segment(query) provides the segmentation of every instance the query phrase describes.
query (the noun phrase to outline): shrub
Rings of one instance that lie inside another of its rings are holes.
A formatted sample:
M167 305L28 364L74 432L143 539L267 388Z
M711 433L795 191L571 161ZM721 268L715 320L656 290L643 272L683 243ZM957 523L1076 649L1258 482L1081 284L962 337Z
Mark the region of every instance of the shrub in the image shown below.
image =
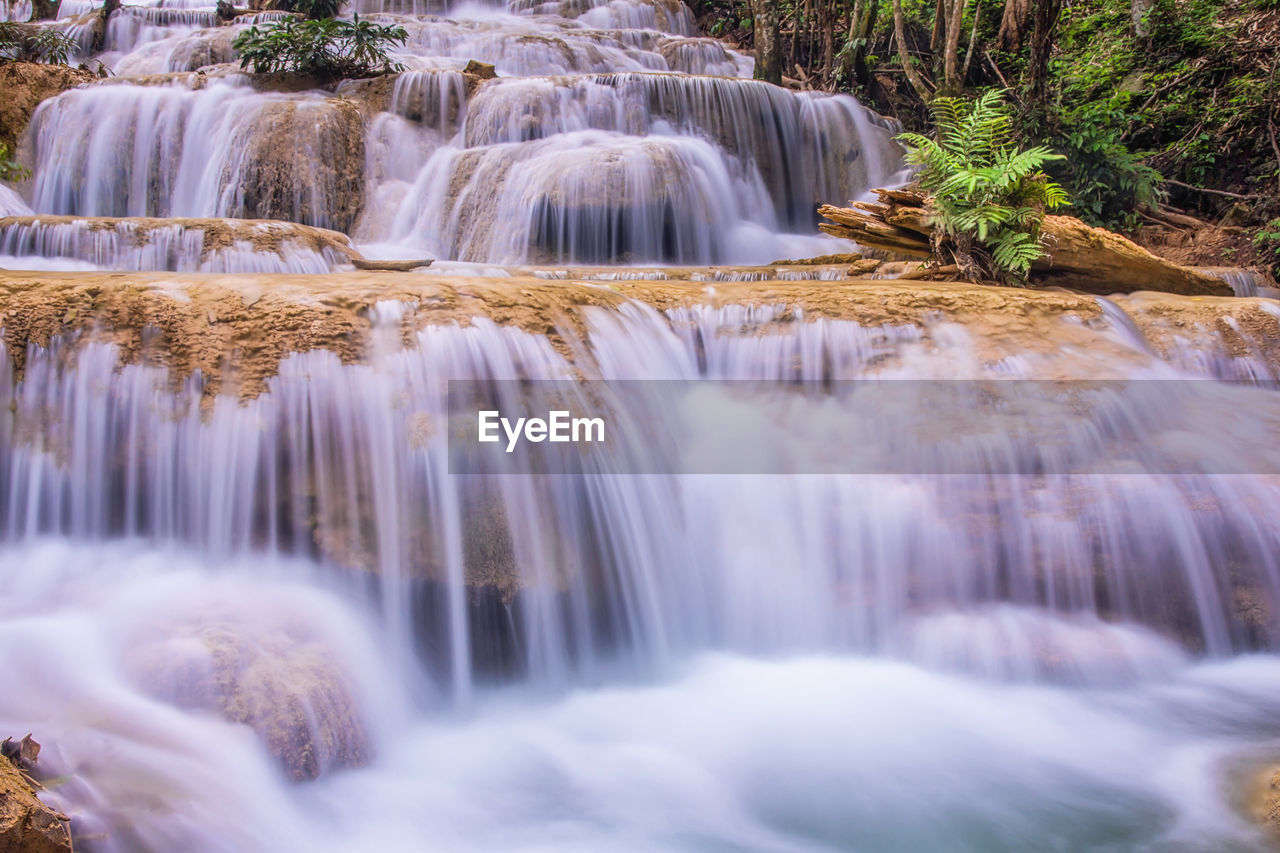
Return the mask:
M0 22L0 60L39 62L51 64L67 64L70 57L76 52L77 46L74 40L60 30L46 27L36 28L31 25L14 22Z
M1273 275L1280 279L1280 216L1262 226L1253 238L1253 242L1260 254L1262 260L1270 266Z
M1067 193L1041 170L1047 162L1065 159L1042 146L1020 149L1014 143L1013 124L1002 91L990 91L974 102L961 98L936 97L930 105L938 130L938 140L907 132L897 138L908 147L907 162L921 167L919 185L934 196L932 222L935 229L935 251L948 251L966 276L972 279L993 278L1009 283L1024 283L1032 264L1046 253L1040 230L1046 210L1068 203Z
M392 44L404 44L408 36L403 27L372 24L356 15L353 21L331 19L301 20L291 18L261 30L256 25L238 36L233 45L240 55L242 68L251 68L256 73L293 72L329 79L369 77L401 70L401 66L388 58L387 51Z
M18 182L30 178L30 171L10 158L7 143L0 142L0 181Z
M1054 110L1047 123L1036 125L1026 121L1022 126L1023 138L1043 140L1055 150L1066 155L1064 160L1050 164L1046 170L1069 190L1073 214L1090 224L1111 228L1132 228L1138 224L1137 209L1141 206L1156 207L1161 201L1163 177L1157 170L1146 163L1142 155L1131 150L1123 140L1123 129L1128 121L1127 113L1104 102L1089 102L1071 111Z

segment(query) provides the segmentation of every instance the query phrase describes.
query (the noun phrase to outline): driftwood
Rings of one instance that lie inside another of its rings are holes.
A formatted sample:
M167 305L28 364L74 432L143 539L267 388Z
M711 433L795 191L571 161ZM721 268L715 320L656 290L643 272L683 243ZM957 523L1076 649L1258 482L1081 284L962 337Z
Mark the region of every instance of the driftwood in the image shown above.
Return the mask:
M1232 288L1221 279L1165 261L1118 234L1090 226L1072 217L1046 216L1043 225L1049 254L1033 265L1029 282L1037 286L1057 286L1102 295L1150 290L1189 295L1231 296ZM927 195L909 190L877 190L873 190L880 202L854 202L849 209L825 205L819 211L828 221L820 225L822 232L898 256L926 260L933 257ZM955 275L960 271L942 267L912 277Z

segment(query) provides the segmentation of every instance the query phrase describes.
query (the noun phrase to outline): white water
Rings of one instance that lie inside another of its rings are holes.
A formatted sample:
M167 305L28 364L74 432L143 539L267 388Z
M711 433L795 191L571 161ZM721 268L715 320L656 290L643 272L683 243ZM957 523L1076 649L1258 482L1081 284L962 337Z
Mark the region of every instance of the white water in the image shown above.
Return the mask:
M173 391L162 367L118 366L112 346L90 343L69 368L60 350L28 352L22 381L1 380L4 504L0 566L11 614L0 626L0 647L35 686L0 704L0 724L55 740L48 766L75 774L55 800L107 835L101 849L316 849L776 849L1261 849L1264 840L1232 806L1229 783L1240 764L1275 755L1277 659L1231 657L1269 642L1266 627L1238 619L1240 594L1278 601L1277 532L1262 510L1278 500L1276 477L959 478L933 477L731 477L451 478L445 471L443 378L564 376L569 366L544 338L477 320L468 328L427 326L403 349L400 330L415 308L386 303L367 364L346 367L324 352L288 357L266 393L243 405L223 397L201 414L198 378ZM852 378L865 375L1173 378L1239 375L1250 357L1230 356L1212 328L1186 330L1203 360L1175 367L1153 358L1118 305L1087 347L1049 348L985 366L964 328L933 325L925 348L918 328L817 321L777 328L773 309L678 310L666 318L636 305L588 312L589 340L565 336L602 377ZM251 732L169 698L207 654L206 629L276 652L299 649L328 661L350 696L371 763L363 770L334 768L309 785L286 782ZM1224 386L1202 441L1238 448L1275 393ZM617 453L666 452L634 433ZM503 598L504 571L518 578L519 593ZM1047 320L1046 336L1075 328Z
M347 263L348 258L330 248L317 250L296 239L280 238L274 250L258 249L251 240L241 239L221 247L205 249L206 231L192 224L153 222L142 225L136 220L119 220L109 227L87 220L44 222L37 220L0 221L0 267L31 268L35 262L43 265L35 268L78 270L157 270L199 272L322 274ZM252 229L267 233L269 227L260 225Z

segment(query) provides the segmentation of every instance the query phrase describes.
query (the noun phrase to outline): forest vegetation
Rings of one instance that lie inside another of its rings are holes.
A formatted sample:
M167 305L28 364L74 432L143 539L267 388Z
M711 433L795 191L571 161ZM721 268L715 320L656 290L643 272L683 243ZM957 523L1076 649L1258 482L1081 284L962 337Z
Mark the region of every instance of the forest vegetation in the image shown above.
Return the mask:
M1025 148L1043 147L1062 156L1044 164L1045 171L1065 188L1072 202L1066 211L1091 223L1135 234L1143 226L1179 231L1195 230L1197 219L1214 224L1212 261L1280 269L1280 1L1264 0L946 0L697 0L692 4L705 31L756 52L759 78L794 87L853 93L877 109L900 120L908 131L935 134L930 107L938 98L975 97L992 90L1008 91L1017 141Z

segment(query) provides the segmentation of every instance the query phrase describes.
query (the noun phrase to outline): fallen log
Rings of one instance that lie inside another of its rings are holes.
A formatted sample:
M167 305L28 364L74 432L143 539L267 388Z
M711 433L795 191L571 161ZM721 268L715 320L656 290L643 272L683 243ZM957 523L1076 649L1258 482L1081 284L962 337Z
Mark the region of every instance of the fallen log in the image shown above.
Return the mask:
M958 275L961 272L959 266L954 264L935 268L927 268L904 274L898 277L898 280L903 281L926 280L936 277L941 278Z
M819 227L822 232L839 238L853 240L863 247L919 259L926 259L932 256L928 246L917 241L890 240L860 229L854 229L839 224L821 223Z
M1033 264L1028 282L1033 286L1055 286L1102 295L1150 290L1187 295L1231 296L1234 292L1225 281L1159 258L1119 234L1089 226L1074 217L1046 216L1042 225L1048 254ZM830 221L820 224L821 232L853 241L865 247L917 259L933 258L927 196L911 190L874 190L882 204L857 202L852 208L821 207L819 212ZM919 275L923 276L958 275L959 269L950 264Z
M1049 256L1033 264L1031 282L1040 286L1058 286L1103 295L1149 290L1188 295L1232 296L1234 291L1225 281L1190 268L1182 267L1158 257L1118 234L1099 228L1092 228L1074 217L1046 216L1043 230L1048 239Z
M927 195L918 191L904 190L874 189L873 191L884 203L895 203L907 206L923 207L928 199Z

